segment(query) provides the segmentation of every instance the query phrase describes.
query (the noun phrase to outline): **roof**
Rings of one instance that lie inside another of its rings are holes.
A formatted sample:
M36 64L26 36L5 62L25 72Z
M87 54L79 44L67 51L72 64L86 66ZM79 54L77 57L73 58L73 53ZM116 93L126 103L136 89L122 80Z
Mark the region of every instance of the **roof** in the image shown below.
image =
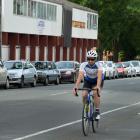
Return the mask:
M63 5L70 8L74 8L86 11L90 12L99 13L96 11L91 9L77 4L69 1L67 0L42 0L45 1L50 2L58 4Z

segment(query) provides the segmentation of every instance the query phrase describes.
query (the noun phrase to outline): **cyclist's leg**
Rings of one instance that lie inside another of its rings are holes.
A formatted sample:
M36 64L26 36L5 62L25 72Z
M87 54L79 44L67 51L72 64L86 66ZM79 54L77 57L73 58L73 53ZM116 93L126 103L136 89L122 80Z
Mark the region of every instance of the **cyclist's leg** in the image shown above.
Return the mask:
M92 91L94 92L94 101L96 110L95 111L95 117L97 120L100 119L100 98L97 93L97 90ZM101 90L103 87L104 81L102 81L101 84ZM93 88L97 85L95 83L95 86L94 84L92 88ZM100 92L101 92L101 91L100 90Z
M95 107L98 108L100 107L100 98L97 93L97 90L92 91L94 92L94 99ZM94 85L93 89L95 87Z
M93 91L94 95L94 99L95 107L98 108L100 107L100 98L97 93L97 90L95 90ZM102 80L101 85L101 90L102 90L104 84L104 80ZM95 83L92 88L93 88L97 85ZM102 91L100 91L100 92L101 92Z

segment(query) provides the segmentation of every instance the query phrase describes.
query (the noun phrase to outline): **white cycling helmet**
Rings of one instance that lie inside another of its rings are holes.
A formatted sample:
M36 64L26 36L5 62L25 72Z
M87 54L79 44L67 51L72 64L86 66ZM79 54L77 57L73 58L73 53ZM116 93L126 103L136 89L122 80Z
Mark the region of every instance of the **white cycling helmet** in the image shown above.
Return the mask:
M98 55L96 51L94 50L90 50L89 52L88 50L86 57L89 58L97 58Z

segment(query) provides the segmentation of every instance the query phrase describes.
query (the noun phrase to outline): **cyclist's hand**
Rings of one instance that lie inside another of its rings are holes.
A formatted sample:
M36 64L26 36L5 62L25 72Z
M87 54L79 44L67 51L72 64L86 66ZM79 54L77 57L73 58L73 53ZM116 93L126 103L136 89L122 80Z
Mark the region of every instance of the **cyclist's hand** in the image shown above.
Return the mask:
M100 93L101 89L99 86L96 86L95 89L97 89L97 93L98 97L100 97Z
M73 89L73 93L76 97L77 95L78 97L77 90L79 88L75 87Z

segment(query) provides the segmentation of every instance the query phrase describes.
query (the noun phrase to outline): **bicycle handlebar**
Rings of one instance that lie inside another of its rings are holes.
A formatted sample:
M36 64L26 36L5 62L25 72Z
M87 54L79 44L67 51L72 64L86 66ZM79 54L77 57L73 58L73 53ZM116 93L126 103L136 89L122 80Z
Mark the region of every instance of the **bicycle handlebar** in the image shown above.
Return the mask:
M88 91L97 90L97 94L99 98L100 96L98 88L97 89L93 88L94 89L86 88L80 88L76 89L75 87L76 94L74 95L79 96L77 92L77 90L87 90Z

